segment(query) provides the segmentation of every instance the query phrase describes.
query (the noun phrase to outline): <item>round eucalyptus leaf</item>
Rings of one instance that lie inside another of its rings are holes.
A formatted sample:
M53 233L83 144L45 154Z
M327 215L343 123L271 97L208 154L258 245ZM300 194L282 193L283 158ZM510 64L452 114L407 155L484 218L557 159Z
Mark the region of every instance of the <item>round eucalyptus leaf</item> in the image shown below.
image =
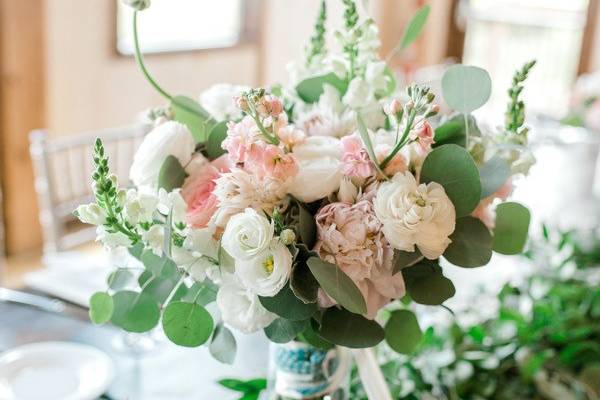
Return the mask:
M306 329L309 324L309 320L298 321L294 321L282 318L277 318L269 325L264 330L265 334L272 342L279 343L287 343L295 339L300 333Z
M157 302L149 295L142 292L140 293L132 291L121 291L114 294L112 297L114 305L114 310L110 321L115 325L127 331L139 333L146 332L152 329L158 324L160 317L160 310Z
M237 345L235 338L230 330L226 327L222 325L218 325L215 329L212 339L209 346L209 350L212 356L217 360L226 364L233 364L236 355Z
M454 144L448 144L439 147L430 152L424 161L421 172L421 182L427 183L431 182L435 182L443 186L446 193L454 205L457 218L468 215L474 210L479 203L481 196L481 183L478 169L472 157L464 148Z
M164 309L162 321L162 325L166 336L174 343L181 346L190 347L196 347L203 344L210 338L213 331L214 323L210 313L203 307L196 303L178 302L172 302Z
M453 283L442 274L442 270L437 261L423 260L415 265L402 269L402 273L408 293L411 299L418 304L431 305L440 305L455 294L455 289Z
M384 338L384 330L378 323L373 320L369 320L361 315L355 314L343 309L333 307L328 309L324 314L321 323L321 327L318 333L324 339L335 344L351 348L363 348L372 347L381 342Z
M522 252L527 241L530 221L530 211L524 206L515 202L507 202L499 204L496 208L496 218L493 236L493 250L501 254L512 255L518 254Z
M444 99L450 107L465 114L470 113L484 105L488 100L491 94L491 79L487 71L481 68L473 66L468 66L459 64L451 67L446 71L442 78L442 90Z
M500 157L496 156L482 164L479 170L482 189L481 197L482 199L491 195L500 189L507 181L510 176L511 172L509 164L503 159Z
M217 158L226 153L226 152L221 146L222 142L227 136L227 121L223 121L216 124L211 130L209 134L206 148L206 152L209 158L213 160Z
M172 155L168 155L164 161L159 171L158 180L158 184L159 188L164 188L168 192L181 187L187 175L184 168L176 157Z
M129 285L134 281L134 276L130 270L120 268L110 273L107 279L107 283L109 288L115 290L119 290L123 289Z
M395 351L402 354L409 354L413 352L420 342L422 337L422 332L417 319L414 313L408 310L395 310L391 315L385 326L385 339L389 346Z
M91 321L95 324L103 324L109 321L113 313L114 306L112 297L105 292L95 292L91 297L89 301L90 306L89 313Z
M478 267L486 265L490 261L492 254L492 237L490 232L486 226L478 219L470 216L459 218L456 222L456 226L455 230L450 237L452 241L445 251L443 255L449 262L457 266L464 267Z
M328 84L336 88L342 97L347 89L347 84L334 73L329 73L324 75L311 77L302 81L296 86L296 90L300 98L307 103L313 103L317 102L324 91L324 85Z
M334 345L328 341L319 336L319 335L312 326L311 322L307 327L298 337L302 341L312 346L322 350L328 350L334 347Z
M317 307L316 303L305 303L295 296L288 284L278 292L274 297L265 297L259 296L259 299L264 308L273 313L285 319L299 321L305 320L309 318L317 311Z

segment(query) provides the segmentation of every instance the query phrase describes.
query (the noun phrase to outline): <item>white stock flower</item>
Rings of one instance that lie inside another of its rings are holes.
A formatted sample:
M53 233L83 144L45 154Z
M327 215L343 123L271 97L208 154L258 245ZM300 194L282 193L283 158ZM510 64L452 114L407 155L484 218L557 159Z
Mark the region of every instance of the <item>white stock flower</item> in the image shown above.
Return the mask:
M91 204L81 205L76 209L75 213L81 222L88 224L97 225L101 225L105 223L107 215L104 209L103 209L95 203L89 203Z
M184 166L190 161L196 145L195 141L187 127L179 122L169 121L158 126L146 135L134 157L133 163L130 172L130 177L134 184L139 188L145 187L151 190L156 190L158 186L158 177L160 169L167 156L171 155L177 158L181 165Z
M161 188L158 193L158 200L156 208L161 214L166 216L170 214L173 224L177 223L184 222L186 217L187 205L181 194L179 189L173 191L168 193L165 189Z
M126 235L121 232L108 232L104 226L98 226L96 230L96 241L103 243L103 245L109 249L114 249L121 246L130 247L132 244L131 240Z
M244 286L257 295L269 297L275 296L283 287L287 283L292 267L292 256L287 247L278 240L274 239L268 249L248 260L236 260L235 267L235 271L241 282Z
M141 192L134 189L130 189L126 193L124 204L125 217L129 223L136 225L140 222L151 222L158 203L158 198L153 194Z
M454 232L456 216L454 207L441 185L433 182L426 184L418 184L410 172L396 174L391 181L385 182L380 186L374 201L374 212L383 225L382 231L390 244L397 249L411 252L415 250L415 245L427 259L435 259L441 256L451 241L448 237Z
M152 225L148 231L143 231L141 236L143 241L152 251L152 252L158 256L161 256L163 251L164 237L165 231L164 226L160 225Z
M369 85L364 79L360 77L356 77L351 81L349 85L346 93L343 98L343 102L351 108L355 109L364 107L372 102L372 89Z
M216 302L221 314L224 323L244 333L251 333L259 330L267 326L277 318L276 314L271 313L264 308L260 302L258 296L244 287L233 277L223 277L223 282L217 294Z
M381 90L386 88L387 82L385 73L386 67L386 63L382 61L368 63L365 74L365 79L372 89L376 90Z
M225 83L220 83L212 86L200 94L200 104L218 121L223 121L236 120L242 117L242 111L236 106L235 98L239 96L250 88L245 86L233 85Z
M297 158L299 162L299 169L298 173L291 181L289 186L291 194L300 200L309 203L328 196L339 189L342 178L342 174L340 170L341 162L341 145L339 140L331 137L317 136L307 137L304 143L295 147L293 153Z
M256 256L266 250L270 245L274 235L274 226L265 216L261 215L254 209L248 208L242 213L237 214L230 218L222 237L221 242L224 249L236 260L248 260Z

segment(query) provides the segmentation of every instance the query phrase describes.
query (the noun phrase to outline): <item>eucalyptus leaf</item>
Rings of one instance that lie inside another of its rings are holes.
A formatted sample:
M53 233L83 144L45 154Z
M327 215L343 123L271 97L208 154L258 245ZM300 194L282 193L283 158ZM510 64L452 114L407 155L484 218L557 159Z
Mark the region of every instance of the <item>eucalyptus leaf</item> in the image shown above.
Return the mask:
M111 320L112 313L113 315L114 306L112 297L105 292L95 292L91 297L89 301L89 312L90 320L95 324L103 324Z
M312 346L322 350L328 350L334 347L332 343L326 340L319 336L319 335L315 330L311 322L302 333L298 335L298 339Z
M205 281L199 282L194 282L192 285L182 297L181 300L187 302L194 302L200 305L205 306L215 301L217 296L218 286L208 279L203 280Z
M484 105L488 100L491 94L491 79L486 70L478 67L458 64L448 68L442 78L442 90L445 102L452 108L465 114L470 113Z
M174 119L186 125L197 143L203 143L207 141L210 131L216 122L210 115L197 101L185 96L176 96L172 98L170 106L174 114Z
M481 199L485 198L491 195L500 189L507 181L511 174L510 165L502 158L496 155L481 165L479 169L480 177L482 188Z
M452 241L445 251L443 255L449 262L457 266L464 267L478 267L486 265L490 261L492 254L492 237L489 229L477 218L469 216L457 219L455 230L450 237Z
M131 271L122 268L118 268L109 274L107 280L107 284L110 289L115 290L120 290L128 286L134 281L134 277Z
M290 278L290 287L295 296L303 302L306 303L315 303L317 299L319 285L306 264L296 264L293 268Z
M151 274L142 284L142 291L151 296L160 304L164 303L178 283L182 277L182 274L172 260L165 256L159 257L150 251L146 251L142 256L142 261L145 267Z
M351 312L358 314L365 314L367 309L364 297L356 285L337 265L329 263L317 257L310 257L307 262L311 272L322 288L327 294L341 305Z
M125 291L116 292L112 297L114 306L114 310L110 321L115 325L129 332L143 333L152 329L158 324L160 317L160 311L158 303L149 295L143 292Z
M259 299L264 308L280 317L290 320L299 321L305 320L311 317L318 309L316 303L305 303L295 296L290 287L286 284L274 297L265 297L259 296Z
M372 142L366 126L361 114L357 111L357 123L358 131L364 144L370 159L377 170L382 176L386 176L384 172L380 169L377 158L375 154Z
M206 152L210 160L216 159L227 152L221 147L223 141L227 136L227 121L222 121L213 126L209 133L206 149Z
M434 142L432 146L434 148L447 144L455 144L466 148L466 128L464 114L457 114L440 124L435 130ZM469 134L472 136L480 136L481 134L480 130L474 117L470 115L467 118Z
M393 264L394 268L393 271L393 275L401 271L401 269L412 265L417 262L423 258L423 256L419 250L416 247L414 252L410 252L394 249Z
M439 147L431 151L425 159L421 171L421 182L426 183L435 182L443 186L446 193L454 205L457 217L467 216L478 206L481 196L481 184L478 169L473 159L466 149L454 144L448 144Z
M496 215L495 226L493 236L493 250L499 253L509 255L520 254L523 250L527 241L530 221L530 213L528 209L519 203L513 202L506 202L499 204L496 208Z
M161 167L159 171L158 180L158 184L159 188L164 188L168 192L181 187L187 175L184 168L181 165L178 159L172 155L168 155Z
M415 42L421 33L429 15L430 11L430 5L425 5L419 9L411 19L405 30L402 38L400 44L400 49L405 49L414 42Z
M226 364L233 364L236 355L237 345L235 338L229 329L221 324L219 324L215 329L209 346L209 350L212 356L217 360Z
M302 100L307 103L313 103L317 102L324 91L324 85L328 84L336 88L340 92L340 97L344 95L347 89L347 83L341 79L334 73L329 73L324 75L316 76L308 78L300 82L296 87L296 91Z
M181 346L190 347L196 347L201 345L207 341L211 336L213 330L214 322L209 312L197 303L177 302L171 302L165 309L163 313L162 325L165 335L174 343Z
M259 392L267 388L267 384L266 379L260 378L246 381L242 381L237 379L222 379L218 381L220 385L228 389L239 392Z
M317 234L317 229L314 217L304 206L304 205L298 202L299 216L299 225L298 225L300 237L303 243L309 248L313 248L316 242Z
M402 354L411 354L416 348L421 341L423 335L417 319L414 313L408 310L395 310L391 315L385 326L385 339L389 346L395 351Z
M455 295L455 288L451 281L442 274L442 271L436 261L425 260L415 265L402 269L403 276L408 293L413 301L419 304L428 305L438 305Z
M297 335L305 330L309 324L309 320L295 321L282 318L277 318L269 325L264 330L265 334L272 342L279 343L287 343L295 339Z
M324 339L335 344L351 348L363 348L372 347L380 343L384 338L384 330L376 321L368 319L360 315L341 309L335 307L331 307L325 311L321 323L321 327L318 333Z
M141 260L142 254L144 250L144 246L143 243L139 242L132 246L127 249L130 255L139 260Z

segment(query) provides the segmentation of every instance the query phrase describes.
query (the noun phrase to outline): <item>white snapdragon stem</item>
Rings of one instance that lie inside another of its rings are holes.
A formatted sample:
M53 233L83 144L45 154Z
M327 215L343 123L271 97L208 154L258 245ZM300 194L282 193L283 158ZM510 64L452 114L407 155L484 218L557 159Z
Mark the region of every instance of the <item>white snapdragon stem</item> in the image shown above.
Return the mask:
M387 385L374 353L373 348L367 348L365 349L353 349L351 350L357 365L359 374L364 388L367 395L370 400L393 400L391 393Z

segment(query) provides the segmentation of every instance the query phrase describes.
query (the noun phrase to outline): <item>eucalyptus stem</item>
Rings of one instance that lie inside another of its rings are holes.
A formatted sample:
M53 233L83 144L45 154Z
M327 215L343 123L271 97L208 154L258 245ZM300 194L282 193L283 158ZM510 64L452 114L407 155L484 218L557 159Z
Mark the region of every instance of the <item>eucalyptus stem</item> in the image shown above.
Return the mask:
M465 146L468 150L469 146L469 120L468 115L467 113L463 113L464 122L465 126Z

